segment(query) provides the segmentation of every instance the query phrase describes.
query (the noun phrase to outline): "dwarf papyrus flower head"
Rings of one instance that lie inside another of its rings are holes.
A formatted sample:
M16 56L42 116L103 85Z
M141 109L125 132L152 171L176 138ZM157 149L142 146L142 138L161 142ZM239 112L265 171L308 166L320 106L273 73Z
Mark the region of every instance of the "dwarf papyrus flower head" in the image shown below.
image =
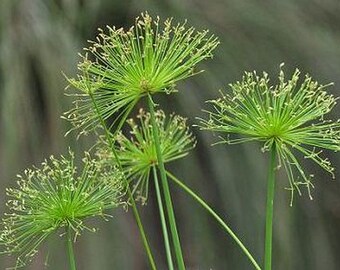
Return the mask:
M121 199L124 194L124 190L121 184L121 173L111 168L104 168L87 154L83 160L83 170L78 173L74 161L74 155L70 151L70 156L57 159L52 157L41 164L41 168L26 169L23 175L19 175L18 188L7 188L7 194L9 198L7 204L9 211L2 220L2 229L0 235L0 242L3 247L2 253L17 256L17 264L16 268L25 265L35 254L40 244L52 233L63 227L68 227L72 229L75 237L80 234L82 230L87 229L92 231L96 229L87 227L84 223L84 219L97 216L106 217L104 211L116 207L122 203Z
M69 79L70 84L81 91L79 100L75 102L75 108L66 113L66 117L72 122L75 128L80 128L84 132L96 126L98 119L95 114L88 96L91 94L98 104L98 108L104 120L115 113L131 109L138 100L145 95L161 92L169 93L174 91L177 82L201 72L195 68L200 61L212 57L212 52L219 43L216 37L209 35L209 30L197 31L192 27L187 27L187 22L175 24L169 18L162 23L158 17L152 18L147 12L136 19L135 24L127 31L122 28L108 27L105 31L100 29L96 41L90 41L90 47L84 49L86 53L82 56L82 60L78 65L81 75L74 79Z
M334 122L323 117L330 112L336 103L336 98L324 90L331 84L321 85L308 75L300 82L300 72L296 69L291 79L286 80L282 69L279 75L279 81L277 85L271 85L267 73L259 76L254 72L245 74L242 81L231 84L232 94L222 94L221 98L209 101L213 108L211 111L206 111L209 115L209 119L205 120L201 119L200 125L201 129L220 132L226 134L222 139L221 143L234 144L252 141L264 142L262 151L270 150L274 143L279 159L279 165L283 164L288 176L291 193L296 190L301 194L299 185L306 185L310 197L310 188L314 186L311 182L312 175L308 176L300 164L297 154L299 152L306 158L315 162L334 177L334 169L328 159L321 156L323 148L335 151L340 150L339 121Z
M126 136L119 132L116 138L116 150L126 176L128 180L134 183L133 191L136 195L137 199L140 199L144 204L148 196L148 189L150 172L153 166L157 165L157 159L156 148L154 143L153 132L151 123L150 114L145 112L144 110L140 110L136 121L130 118L127 122L130 128L130 136ZM168 118L161 109L156 112L156 120L161 144L160 145L163 158L165 163L181 158L187 155L190 150L195 146L196 141L186 125L186 119L177 115L170 115ZM101 161L112 163L114 158L108 145L102 143L99 148L97 153Z

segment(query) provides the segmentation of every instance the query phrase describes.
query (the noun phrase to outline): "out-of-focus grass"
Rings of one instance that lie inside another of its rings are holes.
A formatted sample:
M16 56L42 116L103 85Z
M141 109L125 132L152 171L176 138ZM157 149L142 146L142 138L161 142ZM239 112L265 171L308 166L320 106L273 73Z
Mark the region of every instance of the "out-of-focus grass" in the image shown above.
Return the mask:
M207 28L220 37L221 42L214 59L203 63L206 72L179 85L180 92L176 95L157 99L169 113L174 111L189 118L189 123L195 123L194 116L200 115L204 100L216 97L218 89L227 87L228 83L239 79L244 70L265 70L276 76L279 64L284 61L288 71L297 66L322 83L334 81L333 93L340 96L340 4L338 0L318 1L249 1L194 0L190 1L169 0L115 1L103 0L95 1L58 0L45 1L1 0L0 5L0 210L4 210L5 187L15 183L15 175L31 164L37 164L49 154L65 153L69 144L78 151L88 148L93 138L82 138L76 142L73 135L63 138L69 124L59 118L61 114L70 107L71 99L64 96L65 81L60 72L75 73L77 54L85 44L87 39L93 39L97 28L105 25L130 26L139 12L147 10L153 15L172 17L180 21L188 18L189 24L201 28ZM257 144L230 147L220 146L210 147L214 137L195 129L198 142L196 150L184 160L174 164L172 169L223 215L261 261L263 246L266 158L259 153ZM330 270L339 268L340 260L336 253L340 248L340 189L339 180L331 181L325 173L317 172L315 179L316 188L313 202L306 197L296 199L294 208L289 208L289 193L284 190L286 180L278 179L274 232L274 269L325 269ZM193 269L251 269L249 263L229 237L189 198L174 187L177 216L187 264ZM135 224L131 214L117 211L111 221L94 224L101 229L97 235L84 234L76 246L80 269L148 269ZM163 245L153 196L147 206L142 209L143 218L158 260L163 256ZM51 240L48 264L50 269L65 269L63 247ZM42 269L48 249L45 249L29 269ZM0 260L0 269L11 264L3 256ZM337 168L340 160L340 156L332 155L332 160ZM339 117L340 108L336 108L333 117ZM165 265L160 264L160 269L166 269Z

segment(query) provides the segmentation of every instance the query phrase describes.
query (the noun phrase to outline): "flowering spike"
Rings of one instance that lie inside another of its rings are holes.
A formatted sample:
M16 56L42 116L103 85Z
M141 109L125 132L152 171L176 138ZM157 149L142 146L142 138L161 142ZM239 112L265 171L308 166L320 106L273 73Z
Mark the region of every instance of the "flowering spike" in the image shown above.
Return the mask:
M212 52L219 43L216 37L209 35L207 30L201 31L186 27L186 21L182 24L174 24L171 19L165 20L162 26L159 18L154 19L147 13L143 13L136 20L135 25L125 32L123 28L107 27L106 31L100 29L96 41L90 41L90 46L85 49L85 54L78 66L81 75L74 79L68 79L69 84L81 91L73 109L66 113L65 118L71 121L75 128L80 128L85 132L94 128L98 123L98 117L94 116L97 112L92 109L89 94L93 95L103 119L105 119L137 102L143 96L160 92L169 93L174 92L177 82L201 72L196 70L196 65L203 60L212 57Z
M157 165L157 161L156 148L154 142L150 114L141 109L137 117L137 121L130 119L127 122L130 128L130 138L120 133L116 137L117 147L117 153L120 161L125 172L126 177L131 181L135 181L133 190L141 201L145 202L148 196L148 184L150 172L153 166ZM176 115L171 115L168 118L162 110L156 111L156 122L159 129L159 133L161 145L160 145L164 162L169 162L186 156L191 149L195 146L196 141L186 125L186 119ZM100 160L111 163L113 159L110 148L106 145L101 145L97 153Z
M289 189L292 193L296 191L301 194L299 186L303 184L308 190L309 197L312 199L310 189L314 187L311 181L312 176L306 175L295 153L300 152L304 157L313 161L334 177L334 169L329 160L321 157L322 149L327 149L335 151L340 151L340 125L339 121L324 120L324 116L332 110L336 103L336 98L324 90L332 84L320 85L307 74L300 84L300 72L297 68L290 79L286 79L281 64L278 85L271 85L267 73L259 76L254 72L246 72L241 82L230 84L232 94L222 94L221 98L209 101L214 110L206 111L210 116L207 120L201 119L200 125L201 129L222 132L227 136L221 141L228 144L235 144L252 141L258 141L263 142L262 152L270 150L275 142L280 167L282 163L287 173L290 185Z
M62 157L58 160L52 156L43 162L40 169L35 167L25 170L24 175L18 175L17 188L10 188L6 190L9 197L7 204L9 211L2 220L2 229L0 233L0 243L4 248L1 254L17 255L17 264L15 268L23 266L36 254L41 243L51 234L61 228L68 227L74 232L75 238L84 230L95 231L85 225L84 219L95 216L108 217L104 212L121 204L121 198L124 194L121 182L121 174L116 169L100 167L98 162L92 158L86 152L83 162L83 171L78 173L74 161L74 155L70 150L70 157Z

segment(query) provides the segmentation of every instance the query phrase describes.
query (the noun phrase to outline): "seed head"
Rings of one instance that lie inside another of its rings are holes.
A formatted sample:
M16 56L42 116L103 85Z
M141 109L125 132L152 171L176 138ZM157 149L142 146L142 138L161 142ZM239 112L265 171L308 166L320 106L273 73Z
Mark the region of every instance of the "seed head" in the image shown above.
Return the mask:
M294 189L301 195L300 185L306 186L311 199L310 188L314 186L311 182L312 175L308 176L303 169L297 156L298 151L306 158L313 161L334 177L334 169L328 159L321 156L323 149L338 151L340 147L340 125L339 121L326 120L324 116L332 110L336 103L336 98L324 90L332 84L320 85L307 74L300 84L300 71L296 69L291 79L286 80L283 70L280 70L278 85L271 85L267 72L260 76L253 72L246 72L242 80L230 85L232 94L222 94L221 98L209 101L213 108L211 111L205 111L210 115L208 120L201 119L200 125L201 129L220 132L226 135L222 138L221 143L234 144L252 141L258 141L263 142L262 151L269 151L275 143L279 161L287 172L293 199Z
M108 27L106 31L100 29L96 41L90 41L90 46L84 49L85 53L81 55L82 59L78 66L80 73L77 78L68 80L70 84L81 91L73 109L66 113L65 117L71 121L75 128L79 128L84 132L93 129L98 123L98 119L90 101L89 95L93 96L104 119L119 111L133 107L139 99L148 94L152 94L161 92L168 93L174 92L177 82L201 72L196 69L196 65L203 60L212 57L212 52L219 43L216 37L208 34L209 30L197 31L192 27L187 27L185 22L181 24L174 24L170 18L161 23L159 17L154 19L147 13L143 14L135 20L135 25L126 31L122 28Z
M153 131L151 123L150 114L145 112L144 110L140 110L137 120L129 119L127 122L130 128L130 137L124 135L120 132L115 139L117 143L116 148L118 156L126 176L129 181L134 181L134 186L133 191L143 203L147 200L148 194L148 189L150 172L153 166L157 165L157 157L155 143L154 145ZM161 144L160 146L163 158L165 163L181 158L187 155L190 150L195 146L195 140L192 134L186 125L186 119L177 115L170 115L168 118L163 111L159 110L156 113L156 120ZM108 146L102 143L97 153L100 160L111 163L114 159Z
M98 162L92 159L89 154L84 155L82 172L78 173L74 161L74 155L70 150L70 156L57 159L52 156L41 164L41 168L34 168L25 170L24 174L18 176L17 187L7 189L8 200L7 205L9 209L2 221L2 229L0 233L0 242L4 249L1 253L18 256L16 268L23 266L36 254L41 243L51 234L64 227L68 227L73 230L75 239L84 229L95 232L95 229L87 227L83 220L94 216L109 217L104 212L121 204L121 198L124 194L121 182L121 174L116 170L101 168Z

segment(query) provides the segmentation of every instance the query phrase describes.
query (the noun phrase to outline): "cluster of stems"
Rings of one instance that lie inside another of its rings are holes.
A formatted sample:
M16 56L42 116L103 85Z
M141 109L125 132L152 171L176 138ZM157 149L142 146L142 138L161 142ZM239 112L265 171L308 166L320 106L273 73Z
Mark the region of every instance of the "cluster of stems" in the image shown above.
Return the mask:
M152 19L147 13L136 19L135 26L127 30L108 27L108 34L101 30L98 38L87 50L79 67L82 74L75 79L68 79L71 85L83 92L77 102L75 108L66 113L66 117L80 133L87 133L100 126L105 134L105 143L111 153L110 158L124 174L123 178L126 186L128 198L145 248L151 269L156 269L156 264L138 210L135 195L136 189L145 202L148 192L149 178L153 178L159 210L164 242L167 264L169 269L186 269L173 203L168 180L170 179L202 205L232 238L250 260L256 269L261 269L256 261L237 236L215 212L196 194L173 175L166 170L165 162L185 156L188 149L181 149L181 144L187 145L191 143L190 136L185 132L178 132L171 129L171 124L159 123L155 109L156 105L152 97L158 93L171 93L175 91L176 82L199 73L194 67L201 61L212 56L212 52L219 43L216 37L208 35L207 29L197 33L193 27L186 28L186 23L172 25L172 19L167 19L162 30L159 17ZM121 130L129 115L137 103L142 98L146 99L149 117L145 121L151 121L142 124L142 132L132 131L136 137L136 142L127 143L121 148L117 147L120 143L119 139ZM143 150L147 153L141 157L141 163L133 167L135 162L129 155L138 156ZM106 120L112 115L117 115L113 125L108 125ZM136 146L132 147L133 143L152 146L147 149L140 149ZM139 179L134 187L129 186L135 176ZM165 142L161 141L172 136L176 138L174 142L170 139ZM88 54L92 54L97 61L91 61ZM164 151L170 152L170 157L165 155ZM137 190L140 185L142 190Z
M194 145L194 140L187 128L183 118L174 116L166 117L164 112L156 110L155 94L175 92L176 83L201 72L194 69L200 61L212 57L212 52L219 43L216 37L208 35L208 30L197 32L192 28L186 28L186 23L172 25L172 19L165 20L163 30L159 18L154 20L146 13L137 18L135 25L128 30L108 27L108 35L101 30L96 42L92 42L78 66L82 74L75 79L68 79L71 85L81 91L73 108L65 116L73 125L72 130L80 128L80 134L99 129L105 133L98 141L104 142L103 149L98 150L99 161L86 160L83 173L77 179L73 162L64 158L60 161L51 158L52 165L45 164L43 169L26 173L29 180L20 182L20 189L9 189L8 194L16 199L11 201L12 209L21 214L11 214L4 222L6 229L0 235L0 240L8 246L6 253L19 252L21 257L27 258L33 256L41 242L52 232L63 226L66 231L67 250L71 270L77 270L73 244L75 238L82 229L87 229L82 220L88 216L104 215L102 211L118 206L123 192L132 210L148 260L150 269L158 270L138 208L138 196L147 199L149 179L153 179L161 224L168 270L185 270L186 266L174 207L176 203L171 195L170 184L176 185L206 210L236 244L248 259L254 269L261 270L260 266L236 234L216 212L204 200L166 168L166 163L184 157ZM334 107L336 99L325 92L324 87L307 76L302 84L298 85L300 72L296 70L291 79L286 81L281 69L277 86L270 86L267 72L261 77L255 73L245 73L243 80L231 85L232 94L222 94L221 98L209 102L213 104L213 111L207 111L210 119L200 119L200 129L225 133L222 143L233 144L255 141L263 142L262 150L271 152L268 175L263 270L272 270L272 246L275 182L275 170L282 164L287 173L292 194L296 191L301 195L300 186L306 186L310 195L311 176L306 175L294 151L299 152L333 175L333 168L327 158L322 158L318 149L340 150L340 122L325 121L323 116ZM147 110L139 115L140 126L127 118L141 99L147 102ZM127 138L122 132L124 123L130 123L132 139ZM43 220L39 226L30 226L39 219ZM113 124L108 124L111 117L115 117ZM29 203L30 209L23 203L27 199ZM31 229L27 234L24 230L25 226ZM31 247L27 252L21 245Z
M166 169L163 160L162 152L160 148L159 127L156 122L155 104L151 95L147 95L147 100L151 121L153 140L152 144L155 146L157 161L152 166L152 175L154 179L156 195L159 209L159 213L162 229L166 255L167 265L170 270L175 269L185 270L186 269L179 235L168 181L168 176L173 183L179 187L196 201L220 224L227 234L229 234L235 242L241 249L253 265L255 269L262 269L242 242L232 230L214 210L198 195L181 181L168 171ZM128 191L129 200L133 209L134 216L137 223L143 244L148 258L149 264L151 269L157 269L155 261L151 251L150 245L147 239L145 230L140 217L135 199L131 191L128 180L124 177ZM92 97L91 99L94 107L98 114L99 120L105 133L105 137L114 158L113 162L118 163L119 167L123 170L113 138L119 132L119 128L112 134L101 115L97 105L96 100ZM173 253L175 256L175 263L173 260ZM170 240L168 231L170 231L171 236ZM124 117L121 123L127 119ZM173 242L173 248L170 246ZM158 174L160 176L160 182Z

